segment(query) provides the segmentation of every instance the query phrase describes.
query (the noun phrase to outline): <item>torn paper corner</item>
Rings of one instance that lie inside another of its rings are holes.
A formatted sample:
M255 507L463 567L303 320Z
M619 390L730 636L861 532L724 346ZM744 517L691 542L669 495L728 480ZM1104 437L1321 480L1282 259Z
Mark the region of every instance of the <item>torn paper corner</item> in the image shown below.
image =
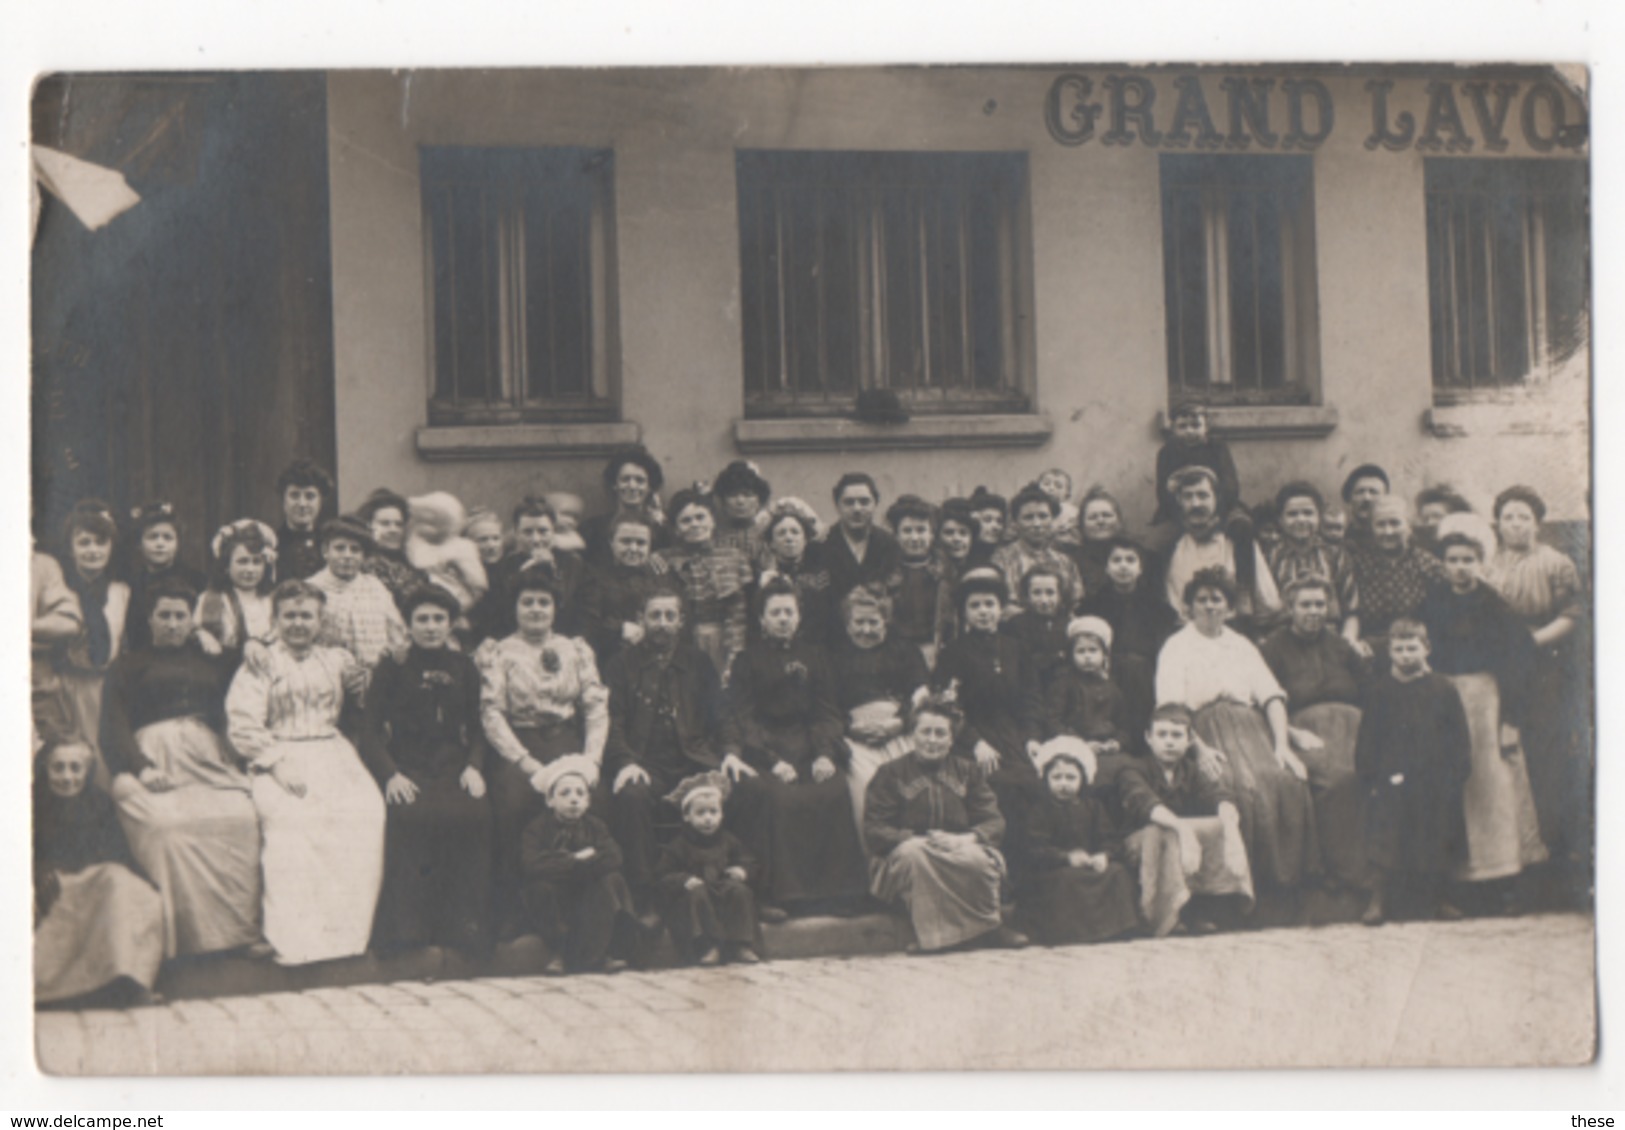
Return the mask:
M140 197L127 183L122 173L42 145L33 145L32 150L33 167L38 183L62 201L85 226L94 232L140 202Z

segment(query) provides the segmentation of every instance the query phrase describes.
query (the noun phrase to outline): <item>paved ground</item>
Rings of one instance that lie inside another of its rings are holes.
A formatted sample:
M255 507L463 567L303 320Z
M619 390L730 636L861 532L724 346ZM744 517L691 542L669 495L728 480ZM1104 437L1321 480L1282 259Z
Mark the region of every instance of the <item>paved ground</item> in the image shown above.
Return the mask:
M773 962L764 966L561 979L511 978L363 986L191 1001L131 1011L41 1012L36 1027L40 1065L51 1073L100 1075L305 1073L672 1071L728 1068L773 1071L922 1068L1274 1067L1571 1064L1589 1061L1595 1048L1594 929L1589 916L1553 914L1520 919L1270 931L1076 948Z

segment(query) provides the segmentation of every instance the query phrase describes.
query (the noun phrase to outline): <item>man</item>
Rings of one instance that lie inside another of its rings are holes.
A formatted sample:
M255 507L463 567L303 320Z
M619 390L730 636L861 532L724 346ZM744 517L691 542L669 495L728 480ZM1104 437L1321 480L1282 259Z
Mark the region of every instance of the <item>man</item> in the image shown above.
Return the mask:
M873 478L864 472L847 472L838 480L833 493L840 519L824 538L826 563L830 576L830 602L835 607L854 588L861 584L879 587L895 598L902 585L903 563L901 549L891 535L873 523L881 496Z
M1182 533L1171 550L1166 573L1166 590L1169 603L1185 620L1184 587L1199 569L1222 567L1237 583L1240 591L1236 610L1239 617L1261 630L1268 628L1282 613L1282 603L1272 575L1260 549L1249 540L1245 543L1234 541L1224 529L1218 511L1218 486L1216 473L1204 466L1189 466L1171 475L1167 486L1179 505Z
M1349 512L1349 527L1346 538L1350 547L1370 545L1372 536L1372 512L1376 500L1390 492L1389 476L1381 466L1367 463L1355 468L1346 478L1340 493Z

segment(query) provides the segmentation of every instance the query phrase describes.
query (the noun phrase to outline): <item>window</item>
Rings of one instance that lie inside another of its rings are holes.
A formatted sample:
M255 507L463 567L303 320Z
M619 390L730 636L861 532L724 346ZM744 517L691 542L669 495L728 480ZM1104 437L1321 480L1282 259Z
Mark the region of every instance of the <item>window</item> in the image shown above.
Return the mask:
M739 151L736 161L740 222L743 346L747 417L850 414L860 393L878 389L894 394L905 410L919 414L1028 410L1029 242L1026 232L1027 171L1025 154Z
M1171 394L1197 393L1218 404L1307 404L1313 402L1318 384L1318 325L1311 157L1305 156L1252 156L1162 155L1161 162L1167 349Z
M1433 381L1436 397L1444 401L1544 380L1571 360L1584 364L1589 325L1587 305L1589 252L1584 164L1575 161L1428 159L1424 164Z
M616 413L616 325L611 194L613 159L611 151L565 147L538 149L426 147L421 150L421 178L429 260L433 372L429 414L430 424L613 419Z

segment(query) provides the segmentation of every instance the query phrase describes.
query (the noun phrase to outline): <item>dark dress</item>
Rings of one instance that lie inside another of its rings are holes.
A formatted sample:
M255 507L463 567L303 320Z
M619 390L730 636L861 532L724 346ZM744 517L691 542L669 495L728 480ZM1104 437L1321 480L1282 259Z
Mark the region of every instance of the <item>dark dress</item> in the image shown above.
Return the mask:
M769 639L750 645L734 659L728 690L729 709L725 729L724 748L737 752L760 774L745 791L763 793L765 801L742 813L737 832L763 866L762 895L772 903L860 898L867 890L867 865L854 820L847 781L848 748L842 738L844 727L836 702L834 682L825 650L798 638L788 643ZM835 775L820 783L812 778L813 763L825 756L837 766ZM795 782L786 785L771 770L781 760L798 773Z
M588 517L580 523L578 530L585 547L582 555L587 563L606 567L614 562L614 558L610 543L611 526L617 515L616 511ZM649 526L651 537L651 553L665 548L671 544L671 536L666 524L651 513L642 518Z
M1103 618L1112 628L1111 671L1113 679L1122 690L1125 698L1128 730L1134 748L1143 750L1143 739L1155 702L1154 676L1156 659L1164 643L1179 627L1179 616L1160 595L1160 588L1142 577L1137 588L1127 595L1108 585L1094 591L1080 604L1079 615Z
M398 772L417 786L418 795L412 803L387 805L384 878L373 933L374 945L401 947L444 945L479 954L488 948L493 819L487 798L473 798L459 783L465 769L483 770L486 743L480 720L480 675L471 658L446 648L425 650L413 645L401 662L385 656L375 671L368 693L362 754L381 788Z
M626 624L639 622L642 615L644 600L656 575L651 565L630 567L615 563L607 566L588 565L577 592L581 633L592 647L602 670L628 645L624 633Z
M755 904L750 886L757 864L740 840L724 828L706 836L687 826L663 849L658 866L660 912L681 958L694 961L717 943L756 944ZM746 878L742 881L724 873L735 866L744 870ZM695 890L686 889L690 878L700 878L704 885Z
M1140 925L1133 881L1121 863L1122 843L1101 801L1087 791L1068 803L1048 795L1029 812L1027 826L1010 850L1021 859L1026 877L1017 894L1022 921L1035 940L1047 946L1094 942L1120 936ZM1106 854L1111 862L1103 872L1071 866L1067 855L1073 849Z
M1067 617L1064 610L1052 616L1042 616L1029 609L1021 612L1002 623L1000 629L1001 633L1016 639L1027 652L1030 669L1037 678L1041 692L1046 694L1060 672L1070 667L1070 642L1067 636Z
M875 586L895 597L901 587L903 574L903 556L895 538L887 531L876 526L870 528L862 562L857 560L842 527L838 524L828 531L821 544L823 548L823 563L829 572L831 609L838 609L841 599L860 583ZM842 629L842 625L831 624L830 629L831 636Z
M968 748L983 740L1000 753L1001 762L987 777L998 798L999 808L1012 827L1018 827L1041 789L1026 743L1042 738L1044 709L1042 695L1023 646L1012 636L968 630L943 650L932 678L933 689L941 690L957 679L958 704L965 716L964 740Z
M602 820L588 814L573 822L561 821L550 809L535 817L524 829L521 850L524 904L531 924L555 956L562 958L569 970L596 970L612 952L622 952L632 944L636 923L631 896L621 872L621 852ZM574 853L591 847L595 854L587 860L575 859Z
M179 581L191 587L195 594L200 595L208 588L207 578L200 570L177 560L161 571L149 572L144 565L138 563L132 571L130 583L130 605L125 627L126 649L132 651L149 649L152 643L149 619L151 608L147 606L148 593L162 581Z
M786 579L797 591L800 610L799 637L813 643L835 642L844 636L844 628L836 623L835 604L831 597L831 578L826 563L823 543L813 542L806 545L802 558L793 564L784 563L765 546L760 550L753 564L758 585L766 572L771 571ZM752 643L763 638L758 616L748 617L747 637Z
M407 560L403 551L386 549L380 546L374 548L368 555L360 570L379 579L400 607L407 594L429 582L428 575L413 567Z
M902 560L901 582L895 597L889 635L918 648L933 646L941 642L946 609L951 603L951 590L946 582L947 570L934 552L922 561Z
M1457 863L1464 841L1462 789L1471 769L1468 721L1460 696L1446 675L1431 673L1404 683L1388 675L1375 681L1366 695L1355 751L1355 763L1360 785L1367 795L1365 847L1367 862L1384 871L1400 871L1443 878Z
M318 528L296 531L284 524L276 530L277 544L276 574L279 581L294 579L307 580L325 567L325 561L320 549Z

